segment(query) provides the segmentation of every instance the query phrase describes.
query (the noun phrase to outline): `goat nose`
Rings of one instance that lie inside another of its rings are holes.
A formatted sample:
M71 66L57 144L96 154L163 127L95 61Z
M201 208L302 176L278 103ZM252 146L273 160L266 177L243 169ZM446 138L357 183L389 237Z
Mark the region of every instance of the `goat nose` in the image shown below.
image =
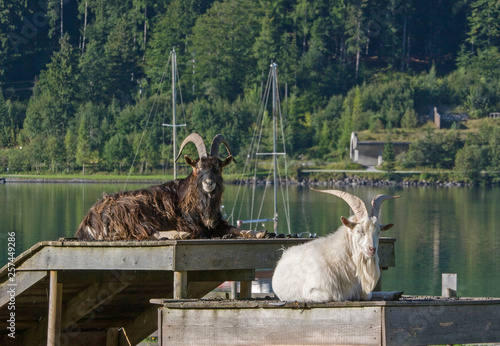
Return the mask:
M203 181L203 188L206 192L211 193L215 188L216 184L214 180L208 178Z
M369 251L373 253L375 253L376 249L375 247L369 247Z

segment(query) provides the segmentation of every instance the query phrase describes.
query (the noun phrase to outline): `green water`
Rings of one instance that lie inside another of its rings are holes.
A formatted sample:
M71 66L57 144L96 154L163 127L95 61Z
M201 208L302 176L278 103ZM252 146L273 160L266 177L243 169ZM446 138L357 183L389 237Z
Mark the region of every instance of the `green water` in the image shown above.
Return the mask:
M384 234L396 238L396 267L384 272L383 286L385 290L402 290L407 294L439 295L441 291L441 273L458 273L458 295L463 296L483 296L500 297L500 188L445 188L421 187L393 188L355 187L342 189L359 196L367 202L377 193L403 195L401 199L385 202L380 213L382 223L395 223L395 227ZM101 198L104 192L111 193L123 189L123 184L30 184L21 183L0 185L0 266L7 262L7 232L15 232L17 255L40 241L73 236L81 220L91 205ZM324 235L335 230L340 224L340 216L349 216L349 208L346 203L334 196L315 192L306 187L293 186L288 190L279 191L279 233L289 233L285 215L289 215L291 233L309 232ZM234 214L231 221L250 218L252 194L256 194L253 218L271 218L273 207L272 187L242 187L227 185L224 197L224 215ZM289 211L285 212L281 199L288 194L290 202ZM129 184L125 189L136 189L150 184ZM256 225L258 229L265 228L272 232L272 223ZM259 217L258 209L263 209Z

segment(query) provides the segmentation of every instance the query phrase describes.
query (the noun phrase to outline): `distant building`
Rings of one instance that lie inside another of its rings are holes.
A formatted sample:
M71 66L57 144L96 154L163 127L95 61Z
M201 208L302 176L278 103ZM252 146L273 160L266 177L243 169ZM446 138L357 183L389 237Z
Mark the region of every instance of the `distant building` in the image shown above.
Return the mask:
M442 115L437 111L437 107L434 107L434 122L436 126L437 129L446 128L450 128L453 123L459 124L461 122L466 121L469 117L466 113L458 114L446 113Z
M375 166L379 165L383 162L382 157L382 153L384 149L385 142L370 141L359 141L356 131L351 133L350 148L350 156L351 160L365 166ZM397 155L402 152L408 151L411 142L393 142L393 145L396 156Z

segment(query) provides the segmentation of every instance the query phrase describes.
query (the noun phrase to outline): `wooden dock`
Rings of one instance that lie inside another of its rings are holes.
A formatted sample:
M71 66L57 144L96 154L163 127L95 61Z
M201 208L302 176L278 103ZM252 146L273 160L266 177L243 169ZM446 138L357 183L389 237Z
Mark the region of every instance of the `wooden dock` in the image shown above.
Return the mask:
M241 281L240 298L250 298L252 281L256 270L273 268L281 255L281 249L309 241L309 239L242 239L220 240L188 240L125 242L80 242L64 240L58 241L45 241L37 244L17 257L11 266L6 265L0 271L0 345L135 345L158 329L158 307L150 303L151 298L201 298L225 281ZM395 267L394 238L381 238L379 247L380 267ZM9 269L15 266L15 277L13 281ZM8 336L14 326L15 340ZM14 323L9 321L14 311ZM15 306L15 311L10 310L10 306Z
M275 300L219 301L201 300L173 300L153 299L152 303L161 305L159 312L159 345L295 345L411 345L448 344L475 343L491 343L500 341L500 299L475 299L471 298L445 299L441 297L425 298L403 296L400 301L364 301L317 303L286 303Z

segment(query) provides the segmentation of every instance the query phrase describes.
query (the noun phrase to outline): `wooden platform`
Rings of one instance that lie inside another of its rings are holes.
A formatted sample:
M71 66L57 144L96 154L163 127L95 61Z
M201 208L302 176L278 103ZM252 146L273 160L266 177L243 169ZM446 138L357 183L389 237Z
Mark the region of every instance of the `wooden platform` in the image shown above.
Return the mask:
M250 298L251 282L255 277L255 270L273 268L281 255L281 249L309 241L309 239L234 239L228 240L197 240L122 242L45 241L37 244L17 257L14 262L16 272L15 281L9 281L9 269L7 265L0 270L0 345L47 345L49 337L54 336L53 345L59 340L65 345L122 345L137 344L157 329L158 307L150 305L150 299L158 297L171 298L201 298L225 281L241 281L241 297ZM379 248L380 266L385 268L395 266L394 238L381 238ZM8 337L10 312L15 312L15 340ZM8 309L14 303L15 311Z
M304 303L286 303L275 300L258 300L236 301L171 300L155 299L151 303L162 305L159 311L159 333L160 345L339 345L418 345L472 343L491 343L500 341L500 299L481 299L463 298L459 299L423 298L403 296L403 300L391 302L378 301L362 302Z

